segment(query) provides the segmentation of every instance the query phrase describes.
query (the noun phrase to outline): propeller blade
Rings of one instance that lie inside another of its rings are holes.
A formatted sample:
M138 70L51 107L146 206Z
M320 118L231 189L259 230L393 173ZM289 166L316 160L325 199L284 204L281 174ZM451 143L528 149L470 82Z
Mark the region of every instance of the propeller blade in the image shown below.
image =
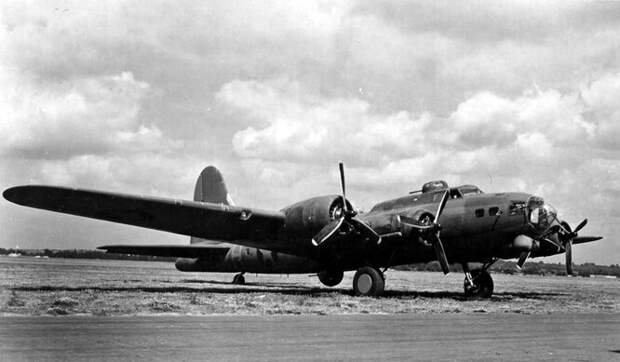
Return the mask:
M319 232L312 240L313 245L319 246L329 239L336 231L340 229L341 226L345 219L346 218L342 217L337 220L332 221L319 231Z
M523 267L523 266L530 254L530 251L525 251L521 253L519 258L517 262L517 267L520 271Z
M438 260L442 270L444 274L448 274L450 273L448 260L445 254L444 248L440 238L438 234L435 234L432 243Z
M346 199L345 184L344 165L342 162L339 162L340 179L341 183L342 194L343 202L343 210L345 211L349 211L347 206Z
M585 243L600 240L604 238L600 236L587 236L579 237L579 236L572 239L572 243L575 244Z
M571 275L573 274L572 253L572 239L570 239L566 242L565 247L566 267L566 271L567 275Z
M443 195L441 200L438 206L437 212L436 212L434 220L434 224L437 225L438 223L439 218L448 200L449 192L450 191L446 190Z
M588 219L586 218L574 229L573 233L574 233L576 237L576 235L580 229L581 230L588 222Z

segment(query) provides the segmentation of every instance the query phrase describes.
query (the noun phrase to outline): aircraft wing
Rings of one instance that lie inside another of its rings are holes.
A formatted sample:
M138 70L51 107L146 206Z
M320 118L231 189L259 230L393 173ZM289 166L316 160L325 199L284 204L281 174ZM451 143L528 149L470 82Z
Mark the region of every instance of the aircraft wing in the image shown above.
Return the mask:
M211 245L108 245L98 247L96 249L105 250L109 253L141 255L164 256L162 257L203 258L215 255L223 257L228 253L230 247L215 247Z
M10 188L4 191L3 195L7 200L21 205L91 218L126 224L213 240L227 241L232 243L279 251L287 249L287 245L280 245L273 235L284 225L285 215L280 212L201 202L153 197L61 187L28 185ZM167 251L182 252L177 247Z
M604 237L596 236L578 236L573 239L573 244L577 244L590 242L600 240Z

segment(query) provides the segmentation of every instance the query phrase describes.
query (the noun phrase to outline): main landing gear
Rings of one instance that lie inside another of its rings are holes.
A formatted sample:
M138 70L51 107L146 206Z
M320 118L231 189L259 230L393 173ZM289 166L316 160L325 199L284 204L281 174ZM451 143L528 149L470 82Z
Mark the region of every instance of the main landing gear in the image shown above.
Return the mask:
M242 285L245 284L245 279L243 274L244 274L243 272L235 275L233 279L232 284L238 285Z
M494 285L491 275L486 271L495 261L484 264L482 268L470 271L467 263L463 263L463 269L465 273L464 288L464 293L467 298L490 298L493 293Z
M353 288L355 296L378 296L382 295L384 291L385 279L384 274L379 270L369 266L358 269L353 280Z

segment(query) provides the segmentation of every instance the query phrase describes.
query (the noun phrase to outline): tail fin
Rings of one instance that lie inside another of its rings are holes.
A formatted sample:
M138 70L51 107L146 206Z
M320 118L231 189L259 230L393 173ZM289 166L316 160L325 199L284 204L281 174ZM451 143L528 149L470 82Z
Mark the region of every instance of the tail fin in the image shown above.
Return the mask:
M229 195L222 175L216 167L212 166L208 166L202 170L196 182L194 193L194 201L214 203L228 205L235 205ZM194 237L190 237L190 245L199 242L206 242L210 244L220 244L218 242Z
M208 166L201 172L197 180L194 193L194 201L198 201L230 205L234 205L229 195L222 175L216 167L212 166Z

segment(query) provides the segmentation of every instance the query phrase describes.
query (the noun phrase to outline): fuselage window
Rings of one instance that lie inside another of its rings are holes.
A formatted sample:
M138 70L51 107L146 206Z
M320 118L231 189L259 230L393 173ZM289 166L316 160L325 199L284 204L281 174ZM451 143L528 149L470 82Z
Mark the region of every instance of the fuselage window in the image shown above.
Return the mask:
M484 209L476 209L475 212L475 216L478 217L483 217L484 215Z
M497 207L493 207L489 208L489 216L497 216L498 212L499 212L499 208Z

